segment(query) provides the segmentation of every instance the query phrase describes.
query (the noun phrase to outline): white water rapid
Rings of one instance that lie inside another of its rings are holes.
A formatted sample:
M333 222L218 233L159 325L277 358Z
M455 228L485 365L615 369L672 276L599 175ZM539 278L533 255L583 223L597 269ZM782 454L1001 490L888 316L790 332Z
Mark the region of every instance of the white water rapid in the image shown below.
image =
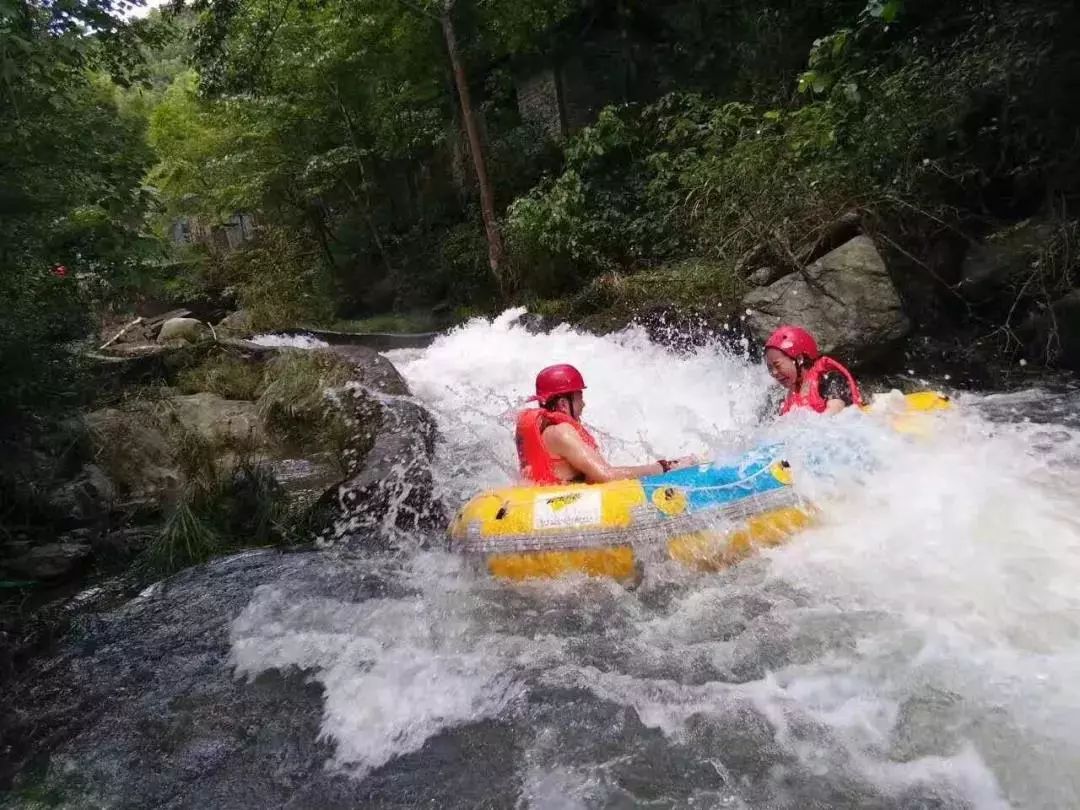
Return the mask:
M794 462L824 438L838 455L829 475L805 476L796 485L823 507L824 522L787 543L716 576L669 568L650 571L636 590L584 578L511 586L475 576L442 550L354 563L395 579L386 596L364 601L307 597L284 585L262 587L233 627L233 657L241 674L294 666L312 670L326 692L322 733L333 745L334 765L363 780L402 755L449 756L439 739L471 751L488 746L513 775L517 808L655 807L832 808L1080 808L1080 433L1023 419L1036 395L962 396L929 438L902 437L860 413L762 427L760 417L770 384L764 369L712 347L676 356L635 331L599 338L563 329L537 336L514 324L518 311L492 321L476 320L438 339L429 349L388 353L441 428L437 478L455 507L478 490L510 482L514 468L511 413L529 393L535 371L552 362L574 362L588 380L586 418L614 459L628 462L686 453L729 454L777 437L787 440ZM463 776L481 788L498 769Z

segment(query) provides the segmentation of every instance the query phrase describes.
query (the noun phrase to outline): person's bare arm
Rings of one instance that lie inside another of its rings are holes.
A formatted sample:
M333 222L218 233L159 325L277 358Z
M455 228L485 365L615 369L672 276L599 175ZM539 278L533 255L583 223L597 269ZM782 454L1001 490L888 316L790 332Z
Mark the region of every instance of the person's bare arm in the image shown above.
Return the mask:
M585 477L588 483L604 483L610 481L638 478L661 474L664 470L658 461L645 465L616 467L611 465L594 449L583 442L577 432L569 425L555 425L544 431L543 438L544 443L551 453L560 457L568 464ZM674 463L669 469L680 469L698 462L696 458L687 457Z

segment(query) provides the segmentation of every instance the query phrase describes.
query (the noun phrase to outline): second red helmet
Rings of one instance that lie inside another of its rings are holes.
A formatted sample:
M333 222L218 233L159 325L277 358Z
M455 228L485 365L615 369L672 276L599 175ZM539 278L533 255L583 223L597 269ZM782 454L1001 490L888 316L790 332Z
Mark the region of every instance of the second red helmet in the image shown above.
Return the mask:
M782 325L771 334L765 344L765 349L777 349L792 359L797 359L802 356L806 356L811 360L816 360L820 355L818 346L814 338L803 328L792 325Z
M584 390L586 386L582 375L574 366L567 364L557 364L543 369L538 374L535 381L536 391L535 399L543 403L555 397Z

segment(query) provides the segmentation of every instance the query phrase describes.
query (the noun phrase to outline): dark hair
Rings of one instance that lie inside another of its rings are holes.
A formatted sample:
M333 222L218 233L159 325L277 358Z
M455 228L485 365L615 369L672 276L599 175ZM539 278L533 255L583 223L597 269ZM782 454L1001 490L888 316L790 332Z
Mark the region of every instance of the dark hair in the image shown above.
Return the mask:
M572 394L577 392L573 392L571 393L559 394L541 403L541 407L546 410L551 411L555 410L560 400L567 400L567 404L572 408Z

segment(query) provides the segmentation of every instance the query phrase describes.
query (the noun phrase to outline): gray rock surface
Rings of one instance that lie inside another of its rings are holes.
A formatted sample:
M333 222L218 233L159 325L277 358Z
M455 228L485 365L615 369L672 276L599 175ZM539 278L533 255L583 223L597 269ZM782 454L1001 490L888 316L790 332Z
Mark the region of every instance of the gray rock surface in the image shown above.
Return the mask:
M202 322L193 318L171 318L163 323L157 337L158 343L165 343L171 341L182 341L193 343L210 336L210 329Z
M974 246L966 253L961 269L961 278L957 290L967 299L975 303L982 303L1000 293L1011 284L1019 284L1053 238L1058 226L1035 217L994 233L982 243Z
M90 544L76 539L61 539L56 542L29 546L24 549L16 549L17 555L0 563L1 568L13 575L31 580L44 580L61 579L77 571L89 558L92 552Z
M788 323L803 326L815 336L822 350L854 365L875 359L888 351L910 333L911 325L881 256L870 238L862 236L853 239L808 266L805 273L792 273L765 287L751 291L744 299L744 305L749 311L747 323L752 336L761 344L779 324Z

